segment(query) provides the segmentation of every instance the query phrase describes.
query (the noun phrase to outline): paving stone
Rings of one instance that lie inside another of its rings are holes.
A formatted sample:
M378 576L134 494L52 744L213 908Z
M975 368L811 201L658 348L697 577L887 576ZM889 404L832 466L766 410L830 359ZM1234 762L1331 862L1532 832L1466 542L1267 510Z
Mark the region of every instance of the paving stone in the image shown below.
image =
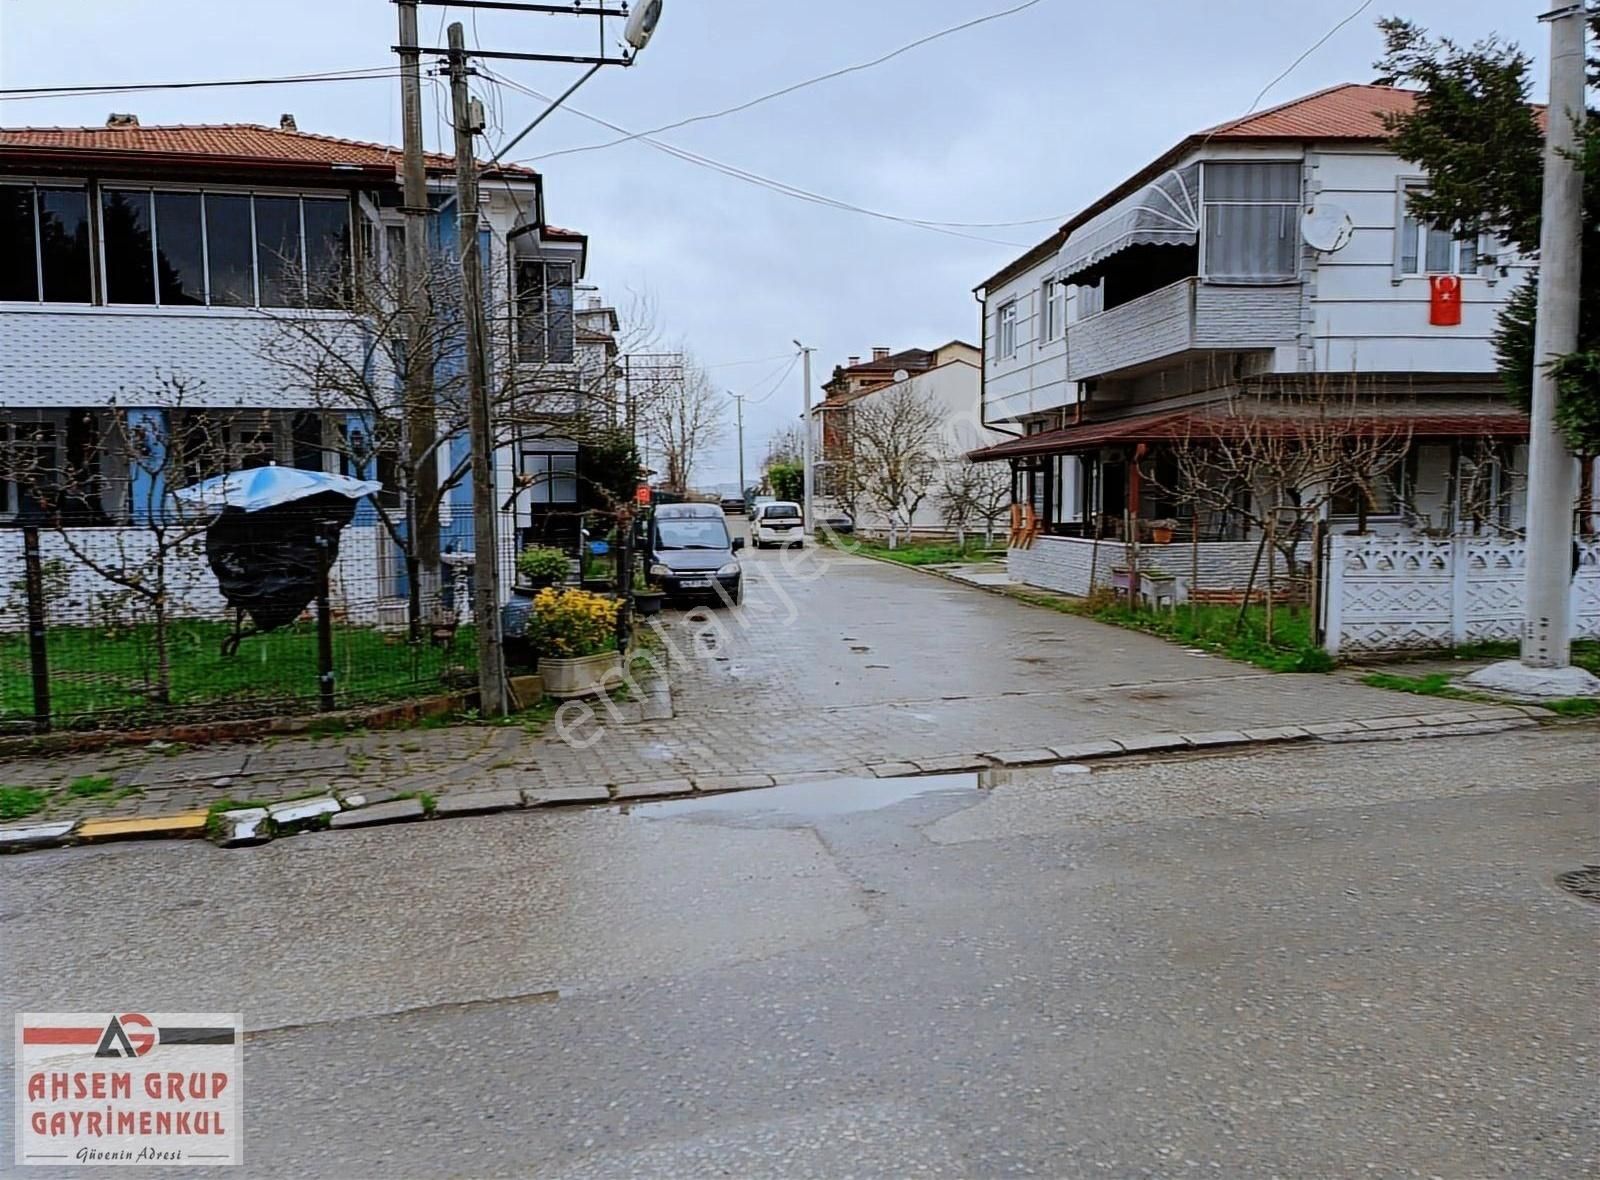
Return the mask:
M524 805L522 791L512 788L443 793L436 798L434 814L439 817L488 813L520 808Z
M764 788L775 786L773 777L768 774L732 774L697 777L693 780L694 788L698 791L729 791Z
M688 793L694 789L690 780L686 778L672 778L639 783L617 784L615 798L620 800L666 796Z
M522 793L525 804L532 807L566 804L608 802L612 796L606 787L597 785L535 788L525 788Z
M332 815L341 811L341 806L337 800L325 796L282 802L271 806L267 809L274 824L281 827L309 821L323 815Z
M337 829L358 827L420 819L426 814L421 799L409 798L339 812L332 817L329 826Z
M1120 737L1116 741L1126 753L1139 753L1165 751L1186 748L1187 744L1180 734L1171 732Z
M899 761L873 764L868 767L869 772L875 777L879 778L902 777L915 775L920 772L919 767L912 762Z
M1245 736L1253 742L1268 742L1300 739L1310 735L1304 727L1294 725L1276 727L1244 730Z
M1248 740L1242 732L1224 730L1182 735L1186 743L1191 747L1200 748L1224 746L1244 743Z
M1525 716L1520 706L1499 706L1476 709L1471 712L1472 719L1481 721L1498 720L1521 716ZM1466 719L1464 714L1462 719Z
M1119 742L1111 740L1099 740L1083 743L1059 746L1052 748L1057 758L1072 761L1124 754L1127 750Z
M1475 720L1476 714L1470 711L1456 711L1454 712L1429 714L1420 716L1416 719L1419 724L1428 726L1457 724L1461 722Z
M1354 722L1340 721L1335 722L1313 723L1302 726L1310 735L1317 736L1336 736L1362 732L1362 727Z
M923 773L955 773L979 771L988 768L987 760L977 755L949 755L940 757L922 758L913 758L913 763Z
M219 813L217 817L217 833L212 839L222 847L237 847L254 845L268 842L271 838L268 821L269 812L265 807L237 809Z
M51 847L65 842L77 824L75 820L0 826L0 852L19 851L25 849Z
M203 835L209 814L201 809L168 815L125 819L91 819L82 821L74 834L76 840L87 843L126 839L190 838Z
M1550 709L1534 705L1520 705L1515 707L1527 717L1539 720L1554 718L1560 715Z
M1417 716L1407 716L1405 717L1392 717L1358 720L1357 725L1367 731L1385 731L1409 728L1414 728L1422 723Z
M989 754L989 758L1003 766L1032 765L1056 761L1058 757L1054 750L1046 748L1035 748L999 751Z

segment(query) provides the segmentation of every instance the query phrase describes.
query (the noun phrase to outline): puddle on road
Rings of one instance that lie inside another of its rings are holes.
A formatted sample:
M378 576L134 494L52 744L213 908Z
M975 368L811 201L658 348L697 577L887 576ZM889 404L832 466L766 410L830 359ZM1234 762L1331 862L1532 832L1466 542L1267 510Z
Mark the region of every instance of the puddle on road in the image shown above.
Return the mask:
M632 806L631 814L648 818L691 818L701 816L716 819L769 816L807 821L879 810L913 798L968 794L990 787L986 772L880 778L868 777L836 778L694 798Z

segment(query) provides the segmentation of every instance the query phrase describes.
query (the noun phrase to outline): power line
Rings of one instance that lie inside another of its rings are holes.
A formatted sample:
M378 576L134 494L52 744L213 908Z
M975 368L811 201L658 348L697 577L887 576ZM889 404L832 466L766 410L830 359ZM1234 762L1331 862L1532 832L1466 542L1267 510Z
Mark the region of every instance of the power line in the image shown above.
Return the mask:
M560 150L535 157L541 160L605 149L651 135L656 135L693 124L713 120L744 111L766 102L839 77L873 68L929 43L965 30L1018 13L1035 6L1043 0L1026 0L1026 2L945 28L908 43L876 58L841 68L806 79L720 110L689 117L642 132L628 134L607 142ZM1055 218L1039 218L1029 222L1006 223L1019 225L1047 221Z
M779 361L788 359L792 354L787 352L786 353L744 360L703 365L699 366L707 371L728 367L735 367Z
M801 354L797 351L789 359L788 364L760 397L750 399L750 405L760 405L770 399L783 385L798 363Z
M265 86L383 79L395 77L399 71L394 65L272 77L217 80L197 80L120 84L96 84L44 87L21 87L0 89L0 100L12 101L63 96L84 96L168 90Z
M796 199L883 220L930 230L950 236L1000 245L1015 249L1024 248L1021 243L964 232L955 227L961 223L947 223L911 218L876 210L807 190L678 147L644 134L634 136L638 140L679 159ZM515 90L547 102L551 101L548 95L481 67L483 73ZM569 104L565 109L590 121L624 134L634 134L612 122L586 112Z
M1365 0L1359 6L1331 28L1331 29L1296 58L1279 74L1264 86L1255 98L1246 114L1253 113L1267 93L1293 71L1319 48L1371 6L1374 0Z

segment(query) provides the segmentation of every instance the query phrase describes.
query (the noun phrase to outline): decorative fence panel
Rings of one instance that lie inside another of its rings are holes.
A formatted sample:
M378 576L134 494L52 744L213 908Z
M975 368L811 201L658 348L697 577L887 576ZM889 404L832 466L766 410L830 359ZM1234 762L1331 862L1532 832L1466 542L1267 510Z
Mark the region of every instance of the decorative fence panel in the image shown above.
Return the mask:
M1330 537L1324 619L1327 651L1334 654L1437 648L1489 640L1518 640L1522 631L1526 550L1522 539L1390 537L1369 535ZM1574 637L1600 637L1600 542L1588 540L1577 545L1577 566L1572 581L1571 607Z

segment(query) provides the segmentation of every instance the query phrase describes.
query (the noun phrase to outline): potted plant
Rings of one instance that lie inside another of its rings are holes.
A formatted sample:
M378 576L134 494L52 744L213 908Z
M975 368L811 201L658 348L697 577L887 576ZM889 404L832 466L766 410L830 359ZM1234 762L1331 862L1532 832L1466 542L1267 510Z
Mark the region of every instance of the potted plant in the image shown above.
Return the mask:
M579 589L546 587L533 598L530 630L539 655L539 667L547 694L560 699L598 693L621 677L621 658L617 648L616 626L620 603L616 599Z
M654 616L660 613L665 597L664 590L651 586L642 570L636 570L633 578L632 595L635 613L642 617Z
M570 570L570 563L566 553L556 548L531 546L522 550L515 558L515 567L518 578L517 591L527 589L536 591L565 580Z
M1168 544L1173 541L1178 522L1171 518L1158 518L1149 521L1151 541L1156 544Z

